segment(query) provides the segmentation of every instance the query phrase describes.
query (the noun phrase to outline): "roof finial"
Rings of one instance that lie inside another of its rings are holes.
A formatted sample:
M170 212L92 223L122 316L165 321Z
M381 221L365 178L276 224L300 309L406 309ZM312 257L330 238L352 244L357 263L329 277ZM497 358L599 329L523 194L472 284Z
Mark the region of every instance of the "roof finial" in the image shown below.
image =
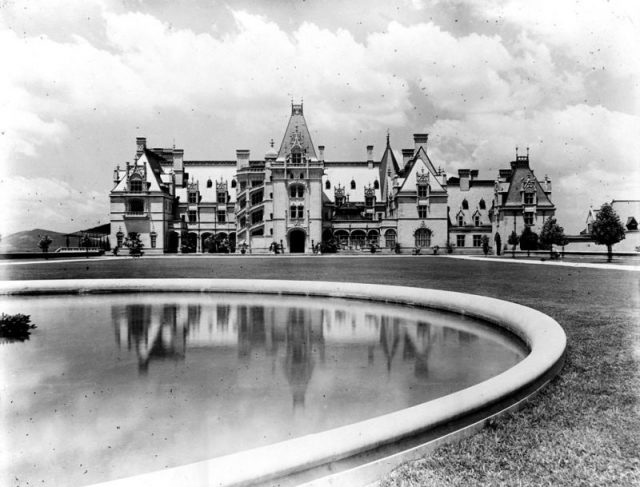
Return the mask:
M386 138L387 146L388 148L390 145L390 132L388 128L387 130Z
M518 156L518 146L515 147L516 155L516 160Z
M527 160L529 157L529 148L527 145L526 149L527 153Z
M275 139L271 138L270 143L270 147L273 148L274 146L274 140Z

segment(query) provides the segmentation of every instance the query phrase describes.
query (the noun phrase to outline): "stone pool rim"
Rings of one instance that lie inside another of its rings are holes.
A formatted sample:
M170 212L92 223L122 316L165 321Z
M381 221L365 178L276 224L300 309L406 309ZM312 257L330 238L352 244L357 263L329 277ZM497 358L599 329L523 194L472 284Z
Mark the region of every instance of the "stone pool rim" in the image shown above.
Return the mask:
M231 279L96 279L88 280L0 281L0 295L40 295L169 292L229 293L343 298L413 306L448 311L484 320L513 334L525 343L530 352L522 361L498 375L460 391L414 406L359 422L269 445L189 464L105 482L101 486L119 487L139 485L245 485L271 481L354 456L439 427L479 412L548 380L560 370L566 347L566 335L558 323L550 317L538 311L515 303L477 295L413 287L337 282Z

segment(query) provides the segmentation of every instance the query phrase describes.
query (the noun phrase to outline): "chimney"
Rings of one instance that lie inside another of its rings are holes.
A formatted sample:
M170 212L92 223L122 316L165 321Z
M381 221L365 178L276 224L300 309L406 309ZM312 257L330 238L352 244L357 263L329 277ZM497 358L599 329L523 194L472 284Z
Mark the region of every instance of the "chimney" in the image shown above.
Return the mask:
M402 149L403 165L403 167L405 167L408 161L412 158L414 151L413 149Z
M137 137L136 140L136 156L135 160L137 161L141 156L146 148L146 138L142 137Z
M373 168L373 150L374 146L372 145L367 145L366 150L367 148L367 166L369 169Z
M545 175L544 182L544 192L548 195L550 195L552 191L551 179L547 176L549 175Z
M117 165L115 171L114 169L113 178L114 185L116 185L119 183L120 179L120 167L121 166Z
M236 151L236 155L237 163L238 168L246 167L250 166L249 165L250 150L241 149L237 149Z
M499 178L502 179L507 180L511 177L512 169L500 169L499 172Z
M183 158L184 154L184 149L173 149L173 169L175 176L175 183L177 187L183 187L185 183L184 168L184 162Z
M319 160L320 162L324 162L324 153L325 147L324 145L320 145L318 146L319 156Z
M418 134L414 134L414 146L416 154L418 152L420 148L424 148L425 152L427 151L428 134L420 133L416 133Z
M470 185L470 172L472 172L468 169L458 169L460 191L469 191Z

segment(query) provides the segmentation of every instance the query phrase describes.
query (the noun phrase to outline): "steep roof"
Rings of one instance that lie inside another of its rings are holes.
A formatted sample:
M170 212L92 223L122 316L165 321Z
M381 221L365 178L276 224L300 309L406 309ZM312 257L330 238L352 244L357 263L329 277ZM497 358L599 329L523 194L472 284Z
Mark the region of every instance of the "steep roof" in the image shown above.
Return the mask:
M303 105L302 104L292 104L292 111L278 154L278 158L284 158L296 144L300 146L303 151L311 158L317 159L316 154L307 125L306 121L303 114Z
M389 134L387 136L386 147L381 160L379 170L379 178L381 185L381 193L385 195L389 192L387 176L389 169L391 170L391 178L400 173L400 168L390 145Z
M524 185L528 183L534 183L538 207L554 207L553 203L549 199L533 172L530 168L528 156L519 156L511 163L512 171L509 183L509 187L504 206L522 206L521 192Z

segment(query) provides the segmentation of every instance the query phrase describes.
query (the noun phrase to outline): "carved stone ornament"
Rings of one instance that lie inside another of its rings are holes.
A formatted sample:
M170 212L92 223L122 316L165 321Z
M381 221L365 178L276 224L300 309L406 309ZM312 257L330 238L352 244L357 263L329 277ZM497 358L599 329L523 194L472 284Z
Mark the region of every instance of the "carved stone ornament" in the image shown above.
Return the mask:
M143 180L146 180L146 166L144 165L134 165L132 168L130 176L136 175L140 176Z
M336 198L341 198L345 196L345 188L338 185L338 186L335 187L334 192Z
M530 193L535 192L535 180L531 179L530 175L529 174L526 178L522 178L522 190L527 193Z
M365 197L374 197L375 195L375 190L370 184L367 188L366 186L364 190Z
M222 179L220 181L216 181L216 191L219 192L226 192L228 187L228 183Z
M429 172L425 172L424 170L420 171L422 172L416 173L416 176L417 184L422 185L428 185L429 183Z

